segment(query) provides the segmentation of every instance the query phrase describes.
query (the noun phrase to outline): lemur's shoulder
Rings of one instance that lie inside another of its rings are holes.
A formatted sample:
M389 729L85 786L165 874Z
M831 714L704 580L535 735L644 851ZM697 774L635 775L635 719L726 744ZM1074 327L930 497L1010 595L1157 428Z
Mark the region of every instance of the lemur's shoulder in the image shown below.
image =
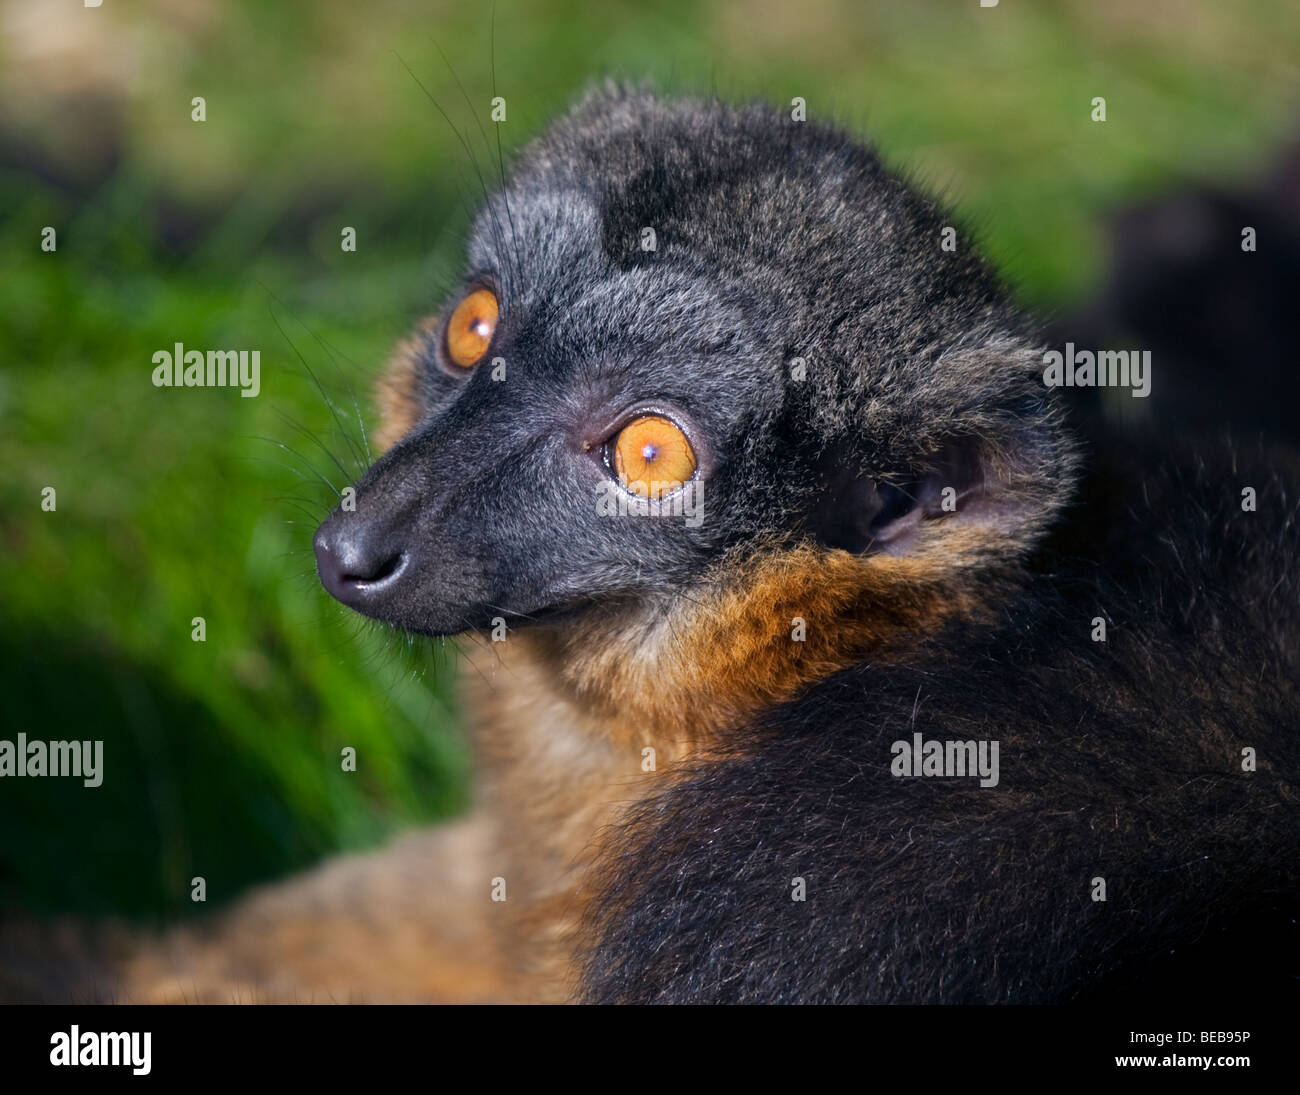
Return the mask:
M1216 445L1212 456L1150 463L1129 481L1098 467L1084 493L1134 487L1101 506L1088 503L1049 540L1028 585L1008 600L995 627L961 625L931 639L911 659L847 670L755 722L753 751L707 767L631 812L591 917L592 947L586 955L587 998L598 1001L1040 1002L1141 989L1143 972L1164 966L1155 982L1166 994L1219 991L1232 983L1275 989L1296 969L1243 964L1232 948L1245 928L1294 958L1300 870L1276 856L1278 847L1300 847L1300 694L1297 687L1297 462L1290 453ZM920 739L999 742L999 783L983 788L972 779L900 778L891 773L891 746ZM1096 617L1107 622L1104 642L1091 637ZM1241 507L1247 486L1257 492L1255 510ZM1243 770L1244 749L1255 752L1254 771ZM1106 901L1096 901L1096 879L1104 879Z

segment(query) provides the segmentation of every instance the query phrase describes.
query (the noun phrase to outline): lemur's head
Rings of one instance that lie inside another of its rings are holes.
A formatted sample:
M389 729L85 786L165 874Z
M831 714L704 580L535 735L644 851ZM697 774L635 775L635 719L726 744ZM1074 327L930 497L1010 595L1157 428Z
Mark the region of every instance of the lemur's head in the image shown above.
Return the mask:
M355 511L333 513L315 537L320 576L330 593L358 611L417 633L445 635L505 622L549 637L544 644L651 687L671 662L691 674L755 675L766 698L967 611L1024 555L1068 494L1072 458L1047 399L1034 342L982 263L937 207L886 171L873 153L841 132L767 108L662 100L647 92L609 87L590 95L522 155L505 189L490 200L475 223L462 290L399 351L381 390L388 450L358 483Z

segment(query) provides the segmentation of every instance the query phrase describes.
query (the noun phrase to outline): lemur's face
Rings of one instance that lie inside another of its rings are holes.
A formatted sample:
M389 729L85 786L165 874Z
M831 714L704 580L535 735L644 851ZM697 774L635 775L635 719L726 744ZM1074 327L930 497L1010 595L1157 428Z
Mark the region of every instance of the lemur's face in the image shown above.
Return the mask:
M752 338L748 304L735 292L679 270L619 270L601 252L597 214L583 194L565 194L549 207L511 200L521 250L478 240L466 286L414 346L419 420L359 483L356 512L336 514L317 537L322 578L335 597L368 614L416 631L453 633L503 617L513 624L602 597L684 583L720 554L735 523L732 479L745 465L734 456L761 408L780 390L780 358L763 354ZM548 234L553 243L541 254L533 240Z
M490 199L474 228L463 287L400 351L387 383L388 430L399 439L358 483L355 510L335 512L315 537L319 571L328 592L359 611L418 633L453 634L503 618L512 626L583 612L592 605L642 603L722 580L751 556L808 546L862 558L925 550L933 521L983 520L1020 548L1039 523L1031 480L1060 472L1058 453L1014 323L976 259L943 249L943 220L856 145L774 112L661 102L639 93L609 92L588 99L525 154L506 190ZM966 510L943 507L945 483Z

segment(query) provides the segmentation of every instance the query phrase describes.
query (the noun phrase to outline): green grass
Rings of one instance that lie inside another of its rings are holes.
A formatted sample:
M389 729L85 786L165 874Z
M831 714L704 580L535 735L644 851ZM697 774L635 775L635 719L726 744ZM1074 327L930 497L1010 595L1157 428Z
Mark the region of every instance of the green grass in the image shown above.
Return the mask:
M664 87L790 101L874 135L888 159L952 198L1026 303L1053 309L1083 295L1100 271L1100 220L1106 208L1189 177L1249 178L1287 133L1297 92L1300 17L1282 0L1233 5L1027 4L810 2L498 5L493 57L488 6L243 2L191 8L73 10L99 66L38 64L15 38L0 45L0 145L24 150L0 169L5 315L0 336L0 674L4 736L104 738L107 775L98 790L55 779L0 783L0 904L152 918L188 912L189 878L203 874L213 903L342 848L367 847L398 827L453 814L465 804L467 760L440 647L409 643L351 618L316 588L308 541L336 486L357 474L372 379L390 346L456 276L460 237L478 184L463 148L402 61L464 130L487 174L495 172L495 131L480 137L494 83L510 111L499 134L508 154L595 76L652 76ZM263 394L153 388L151 354L179 341L193 348L260 348ZM81 71L100 72L89 101L61 82ZM1109 121L1089 121L1092 96L1107 97ZM340 252L339 230L357 227L359 251ZM58 228L58 251L39 250L41 226ZM208 121L190 121L192 96L206 97ZM358 749L358 772L340 770L343 747ZM192 617L207 619L207 642L190 641ZM41 511L41 490L56 487L57 511ZM438 49L464 80L464 97Z

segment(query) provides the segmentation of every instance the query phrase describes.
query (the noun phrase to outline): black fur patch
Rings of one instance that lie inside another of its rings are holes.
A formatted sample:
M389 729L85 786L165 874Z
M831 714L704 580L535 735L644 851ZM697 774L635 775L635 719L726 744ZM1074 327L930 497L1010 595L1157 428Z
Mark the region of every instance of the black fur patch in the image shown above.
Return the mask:
M860 668L842 673L761 722L762 745L744 758L702 768L686 785L647 803L634 816L595 913L600 942L586 960L586 999L598 1002L1046 1002L1138 996L1215 999L1240 988L1294 991L1300 968L1296 916L1300 909L1300 645L1297 641L1298 466L1289 454L1235 453L1220 445L1212 468L1195 459L1192 473L1156 453L1097 469L1082 503L1037 556L1032 584L1004 609L998 626L939 635L905 666ZM1000 740L1000 782L989 790L970 780L894 778L889 745L919 732L927 738ZM1258 489L1258 512L1241 511L1240 487ZM1242 771L1242 748L1257 749L1258 771ZM1107 641L1091 641L1092 619L1107 619ZM1106 879L1107 901L1090 898L1095 877ZM806 882L806 901L792 901L793 879Z

